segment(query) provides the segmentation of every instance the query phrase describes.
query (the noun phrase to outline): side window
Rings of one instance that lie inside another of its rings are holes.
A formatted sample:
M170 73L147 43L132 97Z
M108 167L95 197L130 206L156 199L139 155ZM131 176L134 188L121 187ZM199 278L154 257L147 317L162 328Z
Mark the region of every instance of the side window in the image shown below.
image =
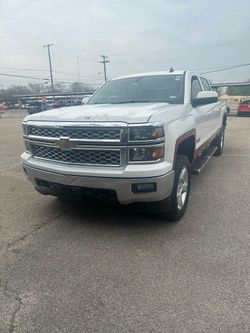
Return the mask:
M192 79L191 86L191 99L193 99L197 97L197 95L201 90L202 92L202 90L201 86L197 77L193 77Z
M200 77L201 81L204 91L210 91L211 90L207 80L205 78L201 78Z

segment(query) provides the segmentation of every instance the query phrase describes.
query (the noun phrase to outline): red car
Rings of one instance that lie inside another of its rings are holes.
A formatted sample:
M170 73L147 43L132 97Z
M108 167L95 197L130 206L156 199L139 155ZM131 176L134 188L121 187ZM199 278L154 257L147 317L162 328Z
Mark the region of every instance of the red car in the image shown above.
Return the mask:
M9 108L4 104L0 104L0 110L6 110Z
M241 101L238 107L238 116L242 116L246 115L250 116L250 100L244 100L246 101Z

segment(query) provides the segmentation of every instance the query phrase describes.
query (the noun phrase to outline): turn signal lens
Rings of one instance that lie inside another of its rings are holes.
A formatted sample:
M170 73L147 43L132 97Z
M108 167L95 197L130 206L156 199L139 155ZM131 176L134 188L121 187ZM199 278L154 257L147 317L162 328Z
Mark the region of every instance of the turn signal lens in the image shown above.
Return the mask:
M153 161L154 160L164 157L164 149L162 146L161 148L153 149L151 153L152 157Z

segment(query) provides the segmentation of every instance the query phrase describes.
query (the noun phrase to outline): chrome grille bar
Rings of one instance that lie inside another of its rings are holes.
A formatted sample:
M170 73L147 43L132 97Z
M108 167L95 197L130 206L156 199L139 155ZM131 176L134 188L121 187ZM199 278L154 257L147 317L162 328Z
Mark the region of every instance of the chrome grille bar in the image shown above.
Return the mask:
M39 158L49 160L66 163L69 163L85 165L89 165L116 166L116 167L121 165L121 150L117 149L115 150L111 150L95 149L97 150L89 149L78 149L62 150L58 148L54 147L47 146L35 144L30 144L31 150L35 158Z

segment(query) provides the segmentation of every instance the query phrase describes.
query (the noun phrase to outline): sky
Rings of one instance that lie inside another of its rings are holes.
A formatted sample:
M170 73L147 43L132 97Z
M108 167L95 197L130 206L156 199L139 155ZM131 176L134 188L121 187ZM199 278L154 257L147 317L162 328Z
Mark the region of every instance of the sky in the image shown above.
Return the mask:
M89 0L0 0L0 73L18 75L30 76L37 79L8 77L0 75L0 88L15 84L22 84L44 82L43 78L49 78L47 49L42 46L52 42L51 55L55 81L69 83L78 80L77 54L79 57L79 66L80 78L82 82L95 85L103 82L103 65L99 63L100 55L107 55L110 61L107 65L108 78L134 73L163 70L167 70L171 67L177 70L193 70L199 73L227 66L250 63L250 0L244 0L206 0ZM207 74L208 78L214 82L223 81L240 81L250 79L250 65L242 68Z

